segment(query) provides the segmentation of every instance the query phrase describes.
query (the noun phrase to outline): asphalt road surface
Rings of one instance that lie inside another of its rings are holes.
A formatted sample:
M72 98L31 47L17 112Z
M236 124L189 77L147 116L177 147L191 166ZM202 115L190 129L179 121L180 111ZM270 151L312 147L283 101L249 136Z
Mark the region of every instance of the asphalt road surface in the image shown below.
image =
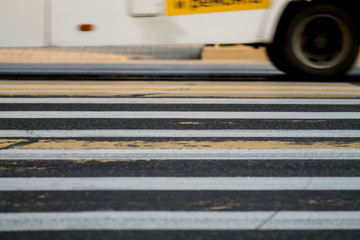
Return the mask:
M357 75L334 80L291 79L272 70L266 74L257 72L246 77L221 76L217 73L180 75L176 78L158 74L162 80L157 82L156 77L133 80L107 80L105 75L101 80L71 79L34 79L34 73L31 80L24 74L9 74L0 81L0 239L238 239L262 239L266 240L311 239L337 240L360 239L360 87Z

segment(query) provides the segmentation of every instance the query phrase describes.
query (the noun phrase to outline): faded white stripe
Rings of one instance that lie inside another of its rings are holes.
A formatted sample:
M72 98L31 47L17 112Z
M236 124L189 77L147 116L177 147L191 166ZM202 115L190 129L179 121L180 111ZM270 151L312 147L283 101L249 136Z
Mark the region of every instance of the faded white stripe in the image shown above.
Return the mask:
M360 149L98 149L66 150L58 149L54 150L46 149L6 149L0 151L0 160L29 160L33 159L42 160L60 160L83 159L95 159L99 160L104 159L158 159L181 160L242 160L258 159L267 160L276 160L280 159L287 160L360 160Z
M267 190L356 190L360 190L360 177L192 177L116 177L62 178L57 178L0 178L0 191L85 191L108 190L144 190L148 191L152 190L156 191L173 190L198 190L241 191L246 190L250 191Z
M0 114L0 118L22 118L26 119L35 118L68 118L99 118L103 119L106 118L139 119L150 119L148 118L157 119L360 119L360 112L196 112L174 111L139 111L135 112L129 111L2 111Z
M45 213L41 212L25 213L4 213L0 214L0 231L31 231L97 230L286 230L290 229L297 230L323 230L360 229L360 211L349 212L341 211L337 212L321 211L307 211L297 212L283 211L279 212L271 211L245 212L206 212L160 211L116 211L108 212L100 211L98 212L49 212Z

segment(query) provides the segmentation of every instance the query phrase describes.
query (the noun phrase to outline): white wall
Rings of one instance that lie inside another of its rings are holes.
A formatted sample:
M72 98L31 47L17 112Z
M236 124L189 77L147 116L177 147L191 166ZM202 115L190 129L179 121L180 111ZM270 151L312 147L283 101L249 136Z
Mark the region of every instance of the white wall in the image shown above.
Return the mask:
M44 16L45 0L0 0L0 46L3 47L40 46L44 46L44 23L45 25Z

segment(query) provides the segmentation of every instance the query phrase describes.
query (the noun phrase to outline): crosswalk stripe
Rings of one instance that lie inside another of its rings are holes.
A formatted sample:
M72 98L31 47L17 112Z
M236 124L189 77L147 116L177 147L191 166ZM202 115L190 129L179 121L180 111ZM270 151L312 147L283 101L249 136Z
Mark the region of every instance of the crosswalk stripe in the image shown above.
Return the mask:
M84 119L89 118L97 118L101 119L108 118L137 119L139 118L144 119L148 119L152 118L157 119L172 119L176 118L181 119L360 119L360 112L196 112L174 111L139 111L135 112L129 111L45 111L2 111L0 115L0 119L9 118L13 119L18 118L26 118L24 119L36 118L40 119L45 118L80 118Z
M263 105L274 104L278 105L279 104L290 105L294 104L309 105L360 105L360 99L276 99L246 98L235 99L217 98L144 98L74 98L20 98L0 98L0 104L7 103L39 104L37 103L46 104L70 104L74 103L81 104L259 104Z
M87 233L91 231L135 232L144 231L211 231L295 232L344 231L360 231L360 212L356 196L360 190L360 176L356 169L360 162L360 131L356 125L360 118L360 87L355 84L315 82L188 82L74 81L0 81L0 149L0 193L4 196L2 208L5 212L0 213L0 230L6 234L27 232L52 234L81 231ZM160 199L166 199L170 202L162 205ZM102 200L97 199L99 194L104 194Z
M35 231L76 230L179 230L283 230L287 229L296 230L323 230L346 229L360 229L360 211L349 212L341 211L336 212L320 211L306 211L302 212L282 211L278 212L274 211L252 212L210 212L144 211L99 212L78 212L56 213L52 212L48 213L4 213L0 214L0 231Z
M261 190L355 190L360 190L360 177L215 177L188 178L174 177L117 177L71 178L57 178L1 178L0 187L0 191L77 191L120 190L155 190L159 191L170 190L193 190L202 191L206 190L237 191L252 190L250 191Z
M360 149L138 149L134 148L132 149L77 149L73 150L55 149L5 149L0 151L0 160L27 160L39 159L50 160L93 159L151 159L194 160L199 159L216 160L248 160L252 159L275 160L283 159L290 160L340 160L360 160Z

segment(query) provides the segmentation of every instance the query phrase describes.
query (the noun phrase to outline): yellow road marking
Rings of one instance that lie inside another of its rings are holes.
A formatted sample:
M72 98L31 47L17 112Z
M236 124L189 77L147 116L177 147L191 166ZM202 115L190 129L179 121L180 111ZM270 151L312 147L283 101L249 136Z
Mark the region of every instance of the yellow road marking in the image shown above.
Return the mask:
M134 149L210 149L360 149L360 142L353 142L347 143L335 141L319 141L306 143L291 141L251 141L241 140L219 141L216 142L212 141L197 141L191 140L187 141L183 140L161 141L145 141L141 140L129 141L97 141L75 140L62 140L42 139L37 142L24 145L14 146L14 149Z
M11 139L0 139L0 149L3 148L9 147L9 146L23 142L25 142L28 140L18 139L15 140Z
M199 97L256 98L360 98L360 87L347 83L321 84L322 83L315 84L265 83L234 83L228 82L224 83L216 82L215 83L201 82L180 83L176 82L78 82L49 82L33 81L29 82L23 81L19 82L15 81L0 81L0 90L3 91L0 96L83 96L106 97L127 97L131 96L152 97ZM344 94L332 94L340 91ZM319 94L316 92L321 92L326 94ZM337 87L346 89L336 89ZM299 91L305 93L297 93Z
M200 122L180 122L177 124L186 125L199 125L202 123Z

